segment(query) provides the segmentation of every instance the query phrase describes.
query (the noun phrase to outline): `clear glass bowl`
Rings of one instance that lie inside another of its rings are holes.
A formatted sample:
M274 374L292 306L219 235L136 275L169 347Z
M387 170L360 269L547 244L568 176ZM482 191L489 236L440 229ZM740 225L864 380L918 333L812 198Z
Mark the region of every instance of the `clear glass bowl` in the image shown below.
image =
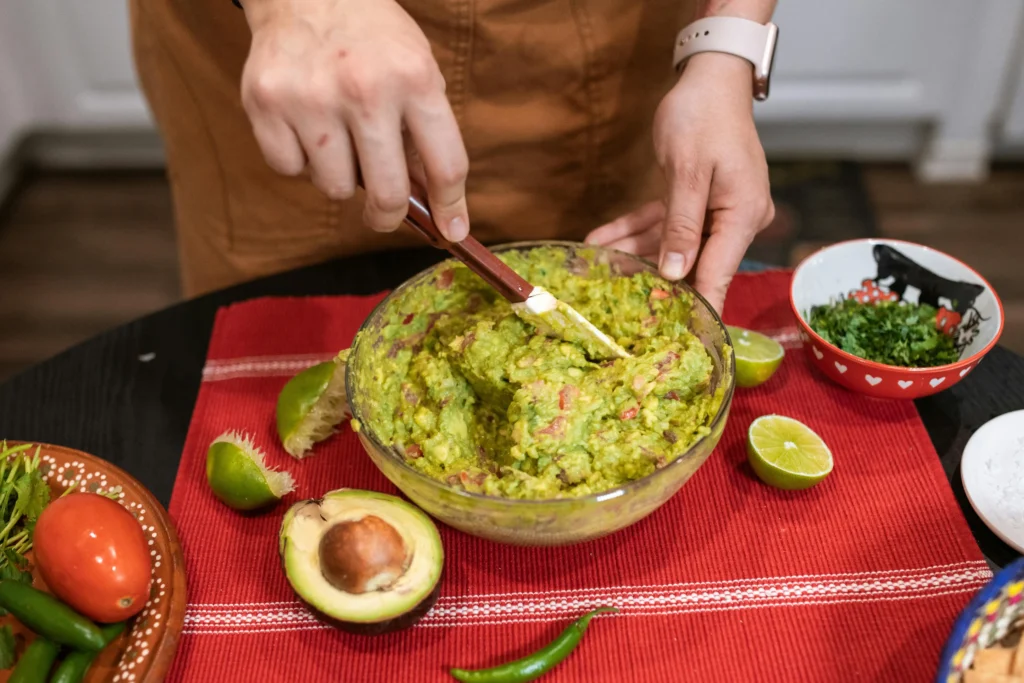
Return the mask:
M413 277L385 298L363 323L349 358L346 386L353 417L360 421L362 428L358 434L370 457L383 474L415 503L435 518L466 533L500 542L519 545L566 545L602 537L633 524L656 510L681 488L707 459L721 438L733 395L735 369L733 355L725 349L730 343L727 331L719 316L699 294L687 287L694 299L690 328L704 343L714 362L711 388L724 387L724 398L708 434L683 455L647 476L620 487L583 497L545 500L515 500L466 492L429 477L407 465L398 452L383 445L363 417L366 413L364 401L375 389L358 385L361 364L370 362L370 347L383 323L385 311L392 300L405 290L427 280L439 270L451 266L451 261L445 261ZM629 254L572 242L538 241L509 244L494 249L498 252L512 249L525 250L547 246L559 246L574 255L580 249L596 254L596 259L610 264L615 272L628 275L644 270L656 271L654 264Z

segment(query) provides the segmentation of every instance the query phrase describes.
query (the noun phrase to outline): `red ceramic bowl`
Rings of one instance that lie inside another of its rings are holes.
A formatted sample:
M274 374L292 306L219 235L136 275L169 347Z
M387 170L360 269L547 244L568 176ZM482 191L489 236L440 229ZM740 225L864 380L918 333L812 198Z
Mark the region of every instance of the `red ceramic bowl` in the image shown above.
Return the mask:
M949 388L966 376L996 343L1002 331L1004 318L1002 304L990 284L973 269L953 257L928 247L898 240L864 239L838 243L820 250L803 261L795 271L791 288L791 304L802 333L804 347L812 362L828 377L852 391L880 398L921 398ZM955 363L931 368L909 368L886 365L866 360L841 350L815 333L808 324L811 308L841 298L852 297L864 301L886 299L931 304L939 310L936 323L956 337L961 359Z

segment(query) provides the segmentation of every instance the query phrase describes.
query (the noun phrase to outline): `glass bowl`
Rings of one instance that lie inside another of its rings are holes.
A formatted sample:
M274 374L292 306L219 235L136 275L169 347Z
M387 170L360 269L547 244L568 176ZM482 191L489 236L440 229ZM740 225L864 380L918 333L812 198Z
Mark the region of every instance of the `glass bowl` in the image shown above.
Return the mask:
M360 422L359 438L378 469L410 499L435 518L466 533L499 542L518 545L567 545L602 537L633 524L656 510L683 486L710 455L723 433L733 394L734 364L728 333L719 316L703 298L685 284L678 284L693 296L690 330L703 341L714 363L710 390L724 387L723 400L707 434L681 456L647 476L616 488L582 497L535 500L510 499L467 492L431 478L407 465L399 452L387 446L374 434L367 420L366 398L373 395L374 387L359 386L360 368L372 358L371 347L385 321L384 313L395 298L453 264L450 259L432 267L411 278L382 301L363 324L351 349L346 376L346 388L353 417ZM617 251L572 242L538 241L509 244L494 249L498 252L556 246L566 250L571 258L585 253L594 261L609 264L619 275L630 275L644 270L657 271L653 264L637 257Z

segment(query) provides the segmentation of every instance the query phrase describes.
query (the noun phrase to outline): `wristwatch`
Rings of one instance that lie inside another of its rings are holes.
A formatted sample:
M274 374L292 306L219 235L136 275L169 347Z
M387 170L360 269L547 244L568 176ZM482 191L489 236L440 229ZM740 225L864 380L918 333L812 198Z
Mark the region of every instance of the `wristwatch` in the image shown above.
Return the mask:
M719 52L735 55L748 61L754 66L754 96L757 101L767 100L779 28L771 22L764 24L737 17L716 16L703 18L688 25L678 35L674 52L673 66L679 72L689 57L700 52Z

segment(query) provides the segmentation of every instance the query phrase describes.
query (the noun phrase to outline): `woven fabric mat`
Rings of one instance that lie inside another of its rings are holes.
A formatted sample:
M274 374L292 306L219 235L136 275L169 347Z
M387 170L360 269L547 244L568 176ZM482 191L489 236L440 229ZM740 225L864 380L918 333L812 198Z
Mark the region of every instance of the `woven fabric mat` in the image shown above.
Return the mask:
M301 463L290 458L278 445L273 420L276 395L291 375L349 345L355 330L382 296L252 300L220 310L170 508L184 546L189 583L189 603L185 630L169 681L276 681L445 681L447 666L481 667L519 657L547 643L574 617L596 604L616 604L622 614L596 619L578 651L545 679L553 682L638 681L921 681L934 675L940 650L958 612L991 575L959 510L930 441L911 402L873 400L845 391L815 373L805 358L788 305L789 273L777 271L736 276L725 311L726 322L764 331L787 346L787 357L774 379L756 390L737 390L724 437L714 454L674 498L642 522L607 538L568 548L515 548L477 539L441 526L446 558L441 597L432 611L413 629L377 637L353 636L320 624L298 603L283 574L277 553L277 535L283 511L292 503L342 486L397 492L371 463L347 425ZM767 413L785 414L813 426L835 453L834 473L817 487L803 492L779 492L757 481L746 462L745 432L752 419ZM247 429L275 465L293 473L299 489L273 510L258 516L237 515L214 499L205 482L205 455L209 442L228 429Z

